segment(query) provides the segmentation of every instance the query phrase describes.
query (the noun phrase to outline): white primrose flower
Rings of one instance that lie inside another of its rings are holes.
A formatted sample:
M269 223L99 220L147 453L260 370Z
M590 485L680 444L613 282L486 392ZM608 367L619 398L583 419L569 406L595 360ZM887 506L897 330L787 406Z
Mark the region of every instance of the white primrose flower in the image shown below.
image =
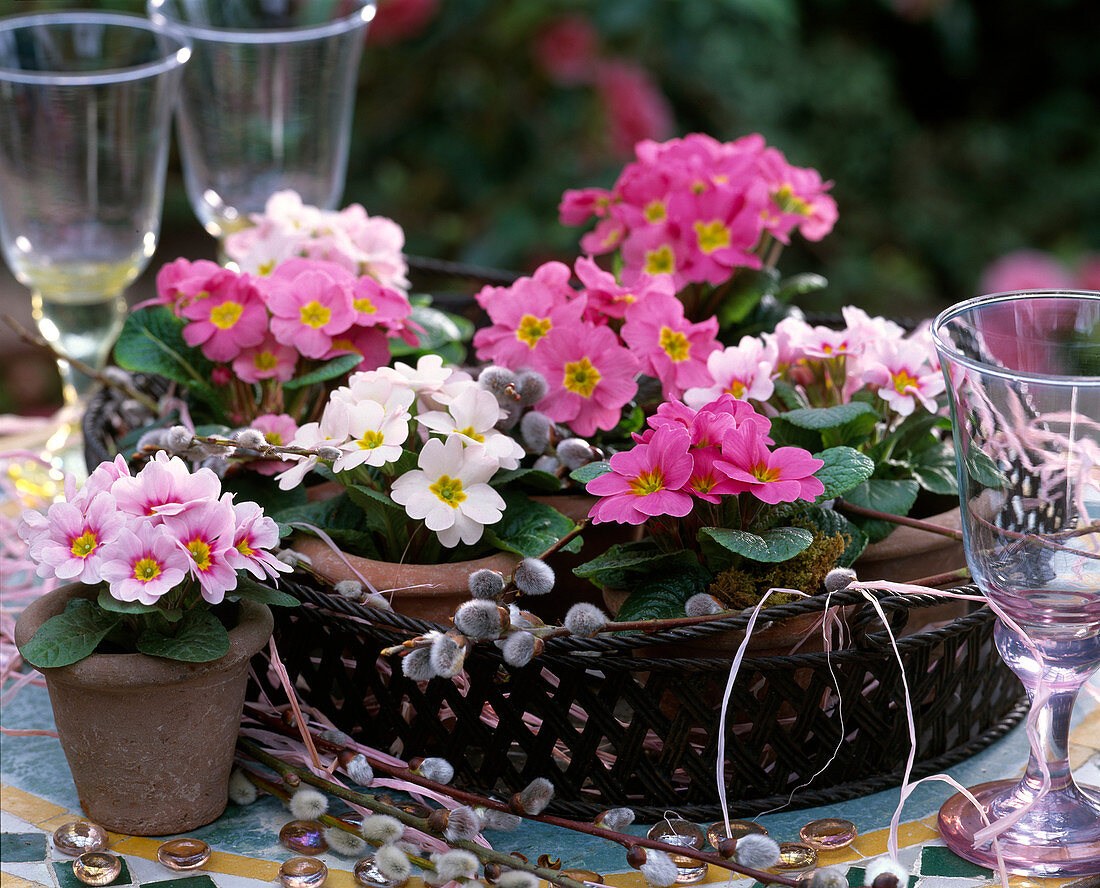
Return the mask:
M469 545L481 539L484 526L494 524L501 519L505 505L504 500L487 482L499 468L499 464L477 449L465 448L459 436L451 436L445 443L436 438L426 442L418 458L419 470L408 472L394 482L391 492L393 500L404 506L408 515L414 519L423 519L428 529L437 533L442 544L453 548L460 541Z
M447 406L446 411L431 411L418 416L419 422L426 427L445 436L457 435L467 447L478 447L505 469L516 469L524 453L522 446L512 438L497 430L495 426L502 417L503 412L495 396L470 380L461 387Z
M324 445L339 447L348 440L348 405L340 401L330 401L325 408L320 421L307 423L299 427L290 445L306 449L317 449ZM318 455L306 456L287 454L282 457L288 461L296 461L295 465L276 476L280 489L289 490L301 484L305 476L318 462Z
M401 457L402 446L408 437L411 416L406 409L390 410L384 404L371 400L365 400L348 407L348 429L350 440L341 447L343 453L334 463L333 468L338 473L364 464L378 467L394 462Z

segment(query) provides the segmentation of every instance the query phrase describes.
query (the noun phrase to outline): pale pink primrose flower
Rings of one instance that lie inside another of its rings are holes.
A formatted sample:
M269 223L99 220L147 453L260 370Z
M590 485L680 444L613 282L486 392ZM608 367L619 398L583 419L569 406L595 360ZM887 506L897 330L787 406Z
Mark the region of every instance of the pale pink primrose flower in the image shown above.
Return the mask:
M746 490L765 503L792 502L801 499L811 501L824 491L824 485L812 475L825 464L822 460L812 457L809 452L797 447L782 447L770 452L754 425L747 422L727 434L722 443L722 457L714 465L732 481L742 483Z
M267 305L273 316L270 321L271 331L279 341L295 347L303 356L319 359L331 350L334 337L348 329L355 319L351 295L341 280L330 270L304 269L294 276L280 274L289 263L284 263L265 282Z
M622 408L637 392L635 376L639 369L638 359L622 345L613 330L578 321L567 327L560 327L548 336L539 353L535 368L545 376L549 389L548 393L535 407L555 421L568 424L576 435L589 437L598 429L610 430L618 423Z
M880 340L899 339L905 337L905 331L899 324L882 317L871 317L862 309L853 305L843 306L841 312L847 329L856 339L861 339L868 343L873 343Z
M294 419L286 414L264 414L252 420L251 427L263 433L267 443L276 446L282 446L290 443L296 436L298 426ZM272 476L292 467L293 462L277 459L263 459L247 462L248 467L262 475Z
M929 366L929 354L921 342L907 341L887 341L879 344L871 355L867 355L867 366L863 373L863 380L876 389L877 395L886 402L890 409L901 416L909 416L915 411L917 401L932 414L937 411L936 397L946 389L942 372Z
M708 368L708 357L721 347L717 341L718 321L715 316L701 323L691 323L685 319L683 303L674 296L654 295L627 308L624 324L620 332L623 340L641 360L643 371L660 379L666 398L678 398L686 388L705 385L711 378Z
M114 541L124 524L124 516L117 510L114 500L108 492L104 491L97 494L84 509L70 502L58 502L51 505L46 515L46 525L30 540L29 556L38 563L37 575L44 578L52 577L92 584L100 580L104 549ZM33 518L25 523L33 529L37 522Z
M827 193L834 183L823 181L817 170L791 166L778 149L766 148L759 156L760 169L770 185L772 206L767 222L768 231L782 243L789 243L789 232L797 227L802 237L810 241L819 241L831 231L838 217L836 202Z
M396 461L402 455L402 446L408 437L411 415L405 407L390 411L384 404L371 400L363 400L348 406L348 432L351 439L339 447L343 454L334 461L333 468L336 472L346 471L360 465L379 467Z
M342 400L331 398L324 409L321 421L306 423L299 427L291 445L304 449L315 449L324 445L339 447L348 440L348 418L350 405ZM295 463L292 467L276 476L280 489L289 490L301 484L305 477L316 465L320 457L315 453L308 456L288 453L286 459Z
M66 494L67 501L83 508L84 504L91 500L100 492L109 491L117 479L131 476L128 463L123 454L116 454L113 460L100 463L90 474L80 490L71 495Z
M605 218L601 218L592 231L588 232L581 237L580 244L582 251L590 255L601 255L612 251L621 245L628 231L625 225L618 217L611 216Z
M589 512L594 523L614 522L637 525L657 516L683 517L691 511L694 503L691 494L682 489L687 483L692 473L693 461L689 453L690 437L685 429L670 425L657 428L648 442L636 444L631 450L614 454L610 460L611 471L592 480L585 486L588 493L601 497Z
M245 348L259 344L267 331L267 313L260 295L249 276L239 276L227 270L222 273L213 275L206 285L204 295L191 301L180 309L179 314L190 321L183 329L182 335L188 345L201 347L203 354L212 361L223 362L231 361Z
M711 382L697 387L689 388L684 395L684 402L698 409L725 393L739 400L767 401L774 392L775 347L756 337L743 336L738 345L713 351L708 355L706 366Z
M224 498L197 504L182 514L166 517L163 524L189 558L190 574L199 581L202 598L210 604L220 604L226 593L236 588L237 576L227 557L227 550L232 547L235 522L231 502Z
M222 501L229 501L233 510L235 525L232 545L225 554L231 568L247 570L260 580L277 577L279 573L292 571L291 567L279 561L270 551L279 545L279 527L272 518L265 516L261 507L253 502L231 503L232 494L225 494Z
M822 326L815 326L806 333L806 337L801 344L803 355L808 358L825 359L833 359L850 355L858 355L862 353L864 344L851 330L835 330Z
M196 503L216 499L221 493L221 482L217 475L208 468L201 468L192 473L184 461L175 455L171 457L164 451L159 451L135 477L124 476L117 479L110 489L120 510L131 515L151 517L156 524L165 516L178 515Z
M263 228L255 227L241 230L228 236L225 242L226 255L236 262L241 271L261 277L269 276L282 263L300 254L302 236L299 230L274 226Z
M108 582L110 595L121 601L136 601L150 606L183 582L190 571L190 558L178 545L174 537L163 524L140 522L128 528L122 528L106 554L100 571L102 578Z
M411 519L424 520L427 528L437 534L442 545L452 548L460 542L472 545L481 538L485 526L493 525L501 519L505 505L501 496L487 483L499 468L497 463L476 449L464 447L460 437L452 436L445 442L433 438L426 442L418 457L418 470L407 472L396 480L391 489L392 499L404 507Z
M496 429L496 424L502 418L503 412L495 396L471 381L448 403L446 411L429 411L417 417L419 424L446 437L452 435L460 437L466 447L479 448L502 468L509 469L517 468L524 454L523 448L512 438Z

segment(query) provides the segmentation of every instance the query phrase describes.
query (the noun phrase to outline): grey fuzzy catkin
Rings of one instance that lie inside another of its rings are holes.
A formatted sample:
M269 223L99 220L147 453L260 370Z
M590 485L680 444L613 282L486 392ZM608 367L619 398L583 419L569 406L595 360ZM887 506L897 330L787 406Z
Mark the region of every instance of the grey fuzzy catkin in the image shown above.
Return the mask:
M501 649L503 658L507 664L517 668L527 665L535 654L535 638L530 632L518 631L509 634L504 641Z
M401 664L403 673L410 679L414 681L427 681L437 676L433 666L430 648L425 647L413 650L402 658Z
M182 425L177 425L170 428L165 435L165 444L168 450L177 453L185 452L191 448L193 440L193 432L189 429Z
M153 429L144 433L139 439L135 449L139 452L151 450L167 449L166 436L165 430L161 429Z
M501 573L487 568L483 568L470 573L468 580L468 588L473 598L485 600L496 599L504 589L504 579Z
M771 868L780 860L780 853L778 843L768 836L753 833L738 838L735 850L735 858L737 863L745 867L762 870Z
M427 780L442 784L449 784L454 775L453 766L443 758L435 757L430 757L422 760L416 772Z
M344 856L353 857L360 857L366 849L367 844L365 840L338 827L333 826L325 828L322 834L333 852Z
M404 826L395 818L388 815L370 815L363 820L360 831L364 838L369 842L387 844L398 841L404 834Z
M364 755L360 753L353 757L346 765L345 769L350 779L361 786L370 786L374 779L374 772L369 762Z
M550 446L553 423L546 415L536 411L530 411L522 417L520 424L520 433L529 450L535 453L543 453Z
M352 742L350 737L344 732L334 728L329 728L321 731L319 735L322 739L341 747L347 747Z
M635 819L635 814L632 809L624 807L617 807L605 811L598 815L594 822L598 825L613 831L619 832L632 824Z
M478 384L493 394L503 404L510 402L515 403L516 399L508 390L510 386L514 389L517 382L517 377L511 370L497 365L491 365L484 368L478 376Z
M722 609L721 603L713 596L707 593L699 593L690 597L685 604L685 612L687 616L695 616L710 615L719 613Z
M524 812L530 815L536 815L542 813L554 796L554 785L546 778L538 777L531 781L518 795L518 800Z
M909 874L905 867L885 854L867 863L864 875L864 886L871 886L877 877L884 874L894 875L898 880L898 885L907 885Z
M237 805L246 806L255 802L258 796L258 791L256 787L240 769L235 769L231 774L228 787L228 796L230 801Z
M847 588L852 582L856 581L857 577L856 572L850 568L838 567L831 570L827 573L824 582L824 586L828 592L837 592Z
M597 634L608 622L608 616L595 605L585 602L580 602L571 606L564 619L564 624L571 634L581 637L591 637Z
M321 445L316 448L316 452L321 460L330 461L334 461L339 458L343 452L337 447L329 445Z
M397 882L403 882L408 880L412 873L412 865L405 852L392 844L383 844L375 853L375 864L381 874L389 880Z
M560 461L554 456L548 455L544 455L536 459L532 467L535 470L554 474L560 469L561 465Z
M302 787L293 794L287 803L290 811L297 820L314 820L327 811L329 803L327 797L317 790L307 787Z
M432 857L437 876L445 882L455 880L473 878L476 874L478 866L478 859L471 853L464 850L451 850Z
M359 600L363 595L363 584L357 580L341 580L334 585L334 592L338 595L353 600Z
M449 811L447 825L444 831L444 835L448 842L465 841L471 841L478 835L481 829L481 820L472 807L466 806L459 806Z
M499 637L502 627L501 613L495 601L476 599L462 603L456 611L453 618L455 627L469 638L477 640L487 640Z
M494 883L497 888L536 888L539 884L539 879L531 873L520 870L509 870L501 874L501 875Z
M522 825L523 819L517 815L493 809L479 808L478 810L483 822L483 829L502 831L512 831L517 829Z
M517 402L511 401L502 405L504 416L495 424L495 428L501 431L508 431L514 428L521 418L524 408Z
M660 850L646 848L646 862L641 865L640 870L647 881L656 888L668 888L675 883L679 872L676 864L668 854Z
M258 450L266 446L267 442L263 432L257 429L251 428L242 428L233 433L233 438L236 442L239 448L254 450Z
M515 385L515 389L520 398L520 403L525 406L531 406L544 398L548 391L548 385L545 377L539 372L529 369L518 372Z
M514 569L513 581L519 590L527 595L543 595L548 593L554 588L555 576L553 569L544 561L538 558L527 557Z
M559 443L556 449L556 454L559 460L570 470L574 470L592 461L596 455L591 446L581 438L567 438Z
M465 656L466 651L452 635L440 634L433 641L429 649L431 666L435 674L445 678L451 678L461 672L464 666Z
M847 888L848 884L845 871L842 867L834 865L814 870L810 879L809 888Z

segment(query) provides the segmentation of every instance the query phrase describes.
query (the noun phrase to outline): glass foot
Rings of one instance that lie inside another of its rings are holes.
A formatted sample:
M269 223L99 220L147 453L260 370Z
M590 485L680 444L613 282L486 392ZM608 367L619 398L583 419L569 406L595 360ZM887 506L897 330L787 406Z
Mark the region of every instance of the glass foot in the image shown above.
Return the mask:
M998 838L1006 869L1012 872L1041 877L1090 875L1100 873L1100 791L1092 787L1078 787L1072 783L1059 790L1051 790L1029 813ZM938 821L940 834L950 849L960 857L991 869L996 869L996 855L991 843L977 849L973 847L973 835L984 827L981 817L969 800L960 793L951 797L941 808ZM992 820L1022 807L1030 799L1030 790L1026 783L1013 780L1001 780L969 788Z

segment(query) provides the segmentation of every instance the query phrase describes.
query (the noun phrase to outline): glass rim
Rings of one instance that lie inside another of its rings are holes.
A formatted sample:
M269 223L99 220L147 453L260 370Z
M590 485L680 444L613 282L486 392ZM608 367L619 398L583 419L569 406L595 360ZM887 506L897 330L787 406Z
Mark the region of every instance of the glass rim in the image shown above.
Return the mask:
M168 14L164 9L170 0L146 0L147 13L155 28L181 31L193 40L212 42L262 45L267 44L311 41L347 33L365 26L374 19L376 12L376 0L353 0L357 8L349 14L321 24L290 27L255 29L251 30L191 24Z
M974 297L951 306L939 313L933 321L930 330L935 347L942 357L984 374L1012 380L1050 385L1057 384L1085 387L1100 387L1100 376L1083 376L1046 374L1022 371L999 367L960 354L953 344L943 338L941 331L950 321L963 314L986 305L1036 299L1070 298L1100 303L1100 291L1073 289L1030 289L1017 291L1006 291Z
M139 80L166 73L185 64L191 56L190 43L178 35L168 35L176 44L176 48L151 61L124 67L103 68L97 71L72 72L60 71L35 71L9 67L0 62L0 81L29 84L82 85L101 85ZM166 36L155 28L142 16L126 13L86 11L40 13L0 18L0 35L21 29L88 24L110 25L138 30L157 38Z

